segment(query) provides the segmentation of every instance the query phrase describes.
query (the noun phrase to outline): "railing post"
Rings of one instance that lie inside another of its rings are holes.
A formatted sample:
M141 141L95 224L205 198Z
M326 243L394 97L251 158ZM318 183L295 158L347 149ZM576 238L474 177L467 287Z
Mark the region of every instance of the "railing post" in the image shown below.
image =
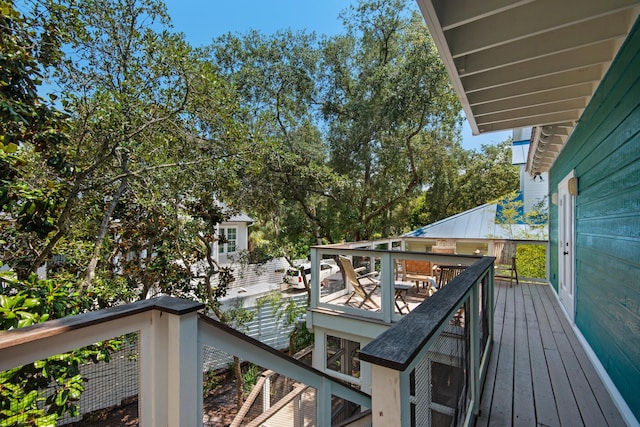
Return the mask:
M168 345L167 372L169 388L168 393L169 403L167 421L168 425L183 426L201 426L203 421L202 410L198 411L198 401L202 401L202 381L198 382L198 371L201 375L202 367L197 364L199 348L197 339L198 317L196 312L180 315L168 314L169 318L168 326L169 334Z
M150 321L140 332L141 353L140 370L141 374L140 387L140 426L168 425L175 426L202 426L202 357L198 342L198 316L196 311L203 305L189 302L178 308L172 307L170 300L165 308L155 309L151 312Z
M488 288L487 305L486 309L488 313L488 330L487 335L490 342L493 340L494 336L494 290L495 274L489 273L487 277L488 283ZM495 271L493 263L490 271L493 272Z
M399 371L378 365L372 363L371 368L371 383L372 423L373 427L385 427L390 426L407 427L411 425L410 412L408 375L404 375Z
M314 248L310 248L310 258L312 271L311 278L310 288L311 292L310 305L309 309L313 309L318 307L320 296L320 282L319 278L320 268L320 256L318 253L318 249Z
M477 415L479 408L479 403L481 391L480 376L480 342L481 340L479 324L481 320L480 315L480 309L481 305L479 287L483 281L481 277L475 284L471 290L469 307L470 317L470 357L471 397L473 404L472 413Z
M161 316L162 312L153 309L150 316L150 321L140 332L140 350L141 356L140 365L139 420L142 427L150 427L155 425L166 418L166 410L168 402L168 396L166 392L168 385L166 372L167 326L168 320L166 316Z
M331 383L325 378L323 378L320 385L316 390L316 421L315 425L320 426L327 426L331 425Z
M394 286L395 280L393 258L390 253L383 253L381 256L381 304L384 322L391 323L394 311L394 299L395 295Z

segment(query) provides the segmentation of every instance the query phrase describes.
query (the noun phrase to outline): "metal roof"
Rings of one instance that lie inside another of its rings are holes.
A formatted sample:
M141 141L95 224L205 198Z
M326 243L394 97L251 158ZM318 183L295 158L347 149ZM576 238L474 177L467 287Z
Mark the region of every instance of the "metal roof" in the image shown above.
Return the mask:
M243 222L252 223L255 221L251 217L246 214L242 213L240 213L236 215L232 215L228 220L223 222L224 223L237 222Z
M535 239L546 240L547 232L546 224L541 228L522 223L506 224L495 219L498 214L498 202L479 206L461 213L454 215L412 231L403 235L403 237L415 237L437 239L445 238L450 239L522 239Z
M470 239L477 238L482 239L491 238L488 236L495 236L496 228L495 220L497 207L497 204L486 204L472 209L425 226L404 235L406 237L440 238L463 239Z
M536 127L528 157L527 171L531 174L548 171L609 67L640 12L639 0L418 0L417 1L457 93L474 134L525 127Z

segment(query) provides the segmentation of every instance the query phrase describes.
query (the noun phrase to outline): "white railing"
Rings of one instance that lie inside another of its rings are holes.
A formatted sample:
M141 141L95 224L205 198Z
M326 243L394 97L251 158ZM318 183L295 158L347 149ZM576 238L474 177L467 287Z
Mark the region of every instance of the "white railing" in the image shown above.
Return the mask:
M197 332L198 316L197 311L203 308L202 304L166 297L154 299L50 321L25 328L0 333L0 371L7 370L125 334L139 332L140 345L139 365L140 373L139 396L139 418L141 426L165 425L202 425L201 412L197 412L202 401L201 386L196 386L202 374L196 365L198 349Z
M47 322L30 327L0 333L0 372L132 332L139 333L139 420L141 426L159 425L196 426L203 424L203 347L209 346L285 375L305 386L313 388L314 424L320 426L331 425L331 399L335 396L372 410L373 425L411 426L412 419L429 416L423 409L438 411L446 416L461 416L432 397L430 382L424 382L432 372L424 367L446 355L452 360L451 347L463 342L468 356L456 356L455 368L461 368L465 378L464 421L467 425L478 405L480 388L492 340L493 318L493 258L416 253L374 249L348 249L333 247L320 247L312 249L312 265L317 266L323 256L340 255L368 257L370 269L379 271L381 280L380 311L361 310L333 303L322 293L317 274L312 274L311 310L331 309L385 323L387 331L360 350L360 359L371 364L369 383L373 386L371 397L226 326L199 313L203 308L203 304L167 297L163 297ZM442 264L461 264L470 266L463 273L406 315L397 314L394 298L395 265L402 260L426 260ZM460 308L464 308L464 321L460 323Z
M311 248L311 291L310 310L321 309L383 322L387 324L398 321L405 315L399 312L396 302L396 286L398 282L396 275L398 263L405 260L427 261L435 265L458 265L469 266L479 261L483 257L479 256L436 254L395 250L369 249L352 249L354 244L349 244L349 248L345 245L336 245L320 246ZM333 288L325 284L320 283L318 267L322 259L339 256L340 255L353 259L359 257L367 260L367 271L372 272L378 272L377 280L380 284L380 289L376 296L376 302L380 304L380 309L373 310L369 304L357 309L357 304L346 304L345 300L354 291L350 284L341 279L338 281L339 285Z
M276 350L199 313L203 304L169 297L153 299L43 323L29 327L0 333L0 372L135 331L139 334L139 387L138 404L139 426L169 425L174 426L197 426L203 424L203 347L210 346L285 375L300 383L314 388L315 426L330 426L332 396L341 397L365 408L371 407L370 397Z

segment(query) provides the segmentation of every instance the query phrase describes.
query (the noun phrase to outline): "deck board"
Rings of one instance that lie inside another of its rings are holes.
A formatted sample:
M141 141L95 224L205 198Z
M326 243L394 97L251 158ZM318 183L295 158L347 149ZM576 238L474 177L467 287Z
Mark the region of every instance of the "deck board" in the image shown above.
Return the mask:
M540 328L544 351L556 405L561 425L582 425L581 417L563 362L562 355L558 349L554 332L558 327L553 317L549 318L546 307L551 301L542 297L536 288L532 288L532 296L534 303Z
M511 288L504 282L497 280L495 285L494 344L488 367L480 403L480 412L476 420L476 426L521 425L557 426L564 425L608 426L625 425L622 418L561 309L552 291L548 285L522 283Z
M532 382L534 393L534 402L536 417L538 424L552 426L559 425L560 422L556 405L553 395L553 391L541 336L540 328L534 304L530 286L522 286L523 294L527 296L524 300L525 304L525 314L527 318L527 335L529 346L532 377Z
M515 296L514 292L506 292L500 353L497 366L494 390L494 396L491 409L491 416L489 425L506 425L511 424L513 407L512 402L513 389L514 369L515 335Z
M514 289L515 299L515 312L521 314L515 317L515 349L514 372L514 384L520 385L514 388L513 397L513 424L517 426L529 426L535 423L535 407L529 403L534 399L533 390L532 375L528 337L527 320L524 305L524 296L522 290L523 287L518 287Z
M567 321L563 314L559 316L555 309L551 306L546 306L547 315L554 327L554 336L559 353L560 352L563 364L574 395L581 397L575 399L582 418L583 425L588 426L602 426L607 425L605 418L600 409L596 397L592 391L585 374L576 357L575 352L569 341L566 331L562 325L562 320ZM539 292L544 291L539 289Z
M482 394L480 402L480 412L475 425L485 427L488 423L495 382L497 363L500 351L500 347L494 344L487 366L487 370L485 376L484 391ZM495 287L494 294L495 303L494 310L494 335L501 338L502 332L502 327L503 323L506 292L499 287Z

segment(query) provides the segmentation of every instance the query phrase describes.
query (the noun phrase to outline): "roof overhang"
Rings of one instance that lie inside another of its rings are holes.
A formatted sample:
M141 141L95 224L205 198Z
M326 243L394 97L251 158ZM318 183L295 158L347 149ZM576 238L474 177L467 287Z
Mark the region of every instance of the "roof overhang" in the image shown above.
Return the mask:
M537 127L532 135L527 170L531 175L548 171L581 115L637 18L640 11L640 0L417 0L427 24L461 102L473 134L527 127Z

